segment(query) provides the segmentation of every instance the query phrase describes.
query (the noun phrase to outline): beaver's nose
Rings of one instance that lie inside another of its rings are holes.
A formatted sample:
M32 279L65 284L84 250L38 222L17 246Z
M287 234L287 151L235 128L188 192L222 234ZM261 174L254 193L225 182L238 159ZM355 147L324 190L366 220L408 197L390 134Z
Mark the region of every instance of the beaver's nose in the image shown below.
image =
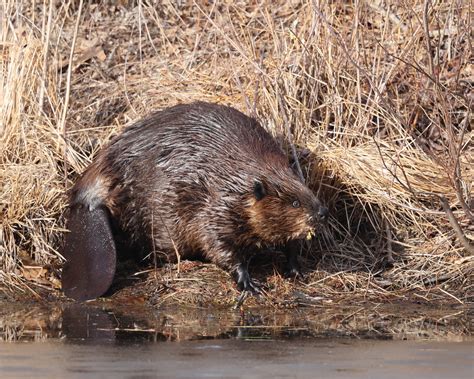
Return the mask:
M327 221L327 220L329 213L329 209L327 207L321 206L319 209L318 214L320 221Z

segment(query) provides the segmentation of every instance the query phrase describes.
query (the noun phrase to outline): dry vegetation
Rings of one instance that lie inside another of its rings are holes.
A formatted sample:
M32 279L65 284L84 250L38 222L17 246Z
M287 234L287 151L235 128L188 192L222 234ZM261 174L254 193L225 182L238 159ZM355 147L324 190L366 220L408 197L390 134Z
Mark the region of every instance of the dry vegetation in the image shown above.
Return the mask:
M272 266L280 263L274 259L256 275L266 283L266 300L274 304L315 304L322 298L327 301L407 299L472 303L474 218L472 193L474 176L472 109L474 76L470 0L342 1L160 1L15 1L3 0L0 6L0 220L0 289L6 294L57 295L61 257L59 251L67 199L64 194L101 146L128 124L155 109L182 102L205 100L232 105L260 119L268 129L281 138L290 155L295 145L303 173L314 190L328 203L333 214L329 225L302 253L309 274L303 283L284 280ZM193 265L161 268L158 284L153 273L143 287L155 302L164 299L198 303L219 299L235 299L236 293L228 276L212 265Z

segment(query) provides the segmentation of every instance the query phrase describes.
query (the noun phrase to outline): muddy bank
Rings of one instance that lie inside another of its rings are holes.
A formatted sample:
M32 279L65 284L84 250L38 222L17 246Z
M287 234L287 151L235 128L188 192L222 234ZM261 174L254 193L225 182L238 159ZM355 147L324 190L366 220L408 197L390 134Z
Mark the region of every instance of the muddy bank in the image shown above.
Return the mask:
M262 293L259 297L248 296L242 304L247 307L262 307L276 309L290 309L302 307L330 307L347 304L355 306L367 303L379 304L402 303L424 304L428 306L447 307L451 304L462 306L469 306L473 300L469 284L461 292L455 289L448 282L427 284L422 287L406 288L399 287L382 271L375 275L368 272L356 272L327 269L311 269L304 258L302 260L304 277L296 279L285 278L282 274L284 270L284 261L283 254L275 254L270 252L255 258L250 269L251 274L261 288ZM198 261L184 261L177 264L168 264L158 267L143 266L132 261L120 262L118 270L111 289L104 296L106 300L119 304L146 305L154 308L184 305L195 307L235 307L240 294L234 281L228 273L211 264ZM48 302L67 301L61 290L59 280L55 279L53 287L46 279L38 278L33 282L20 282L16 285L3 288L0 284L0 299L23 302L30 300Z
M450 302L435 290L423 298L417 292L401 291L382 292L379 288L372 288L379 279L373 279L364 290L355 288L352 298L348 300L340 278L335 274L329 279L321 280L316 272L310 273L302 281L292 281L279 276L276 262L264 265L254 274L264 288L260 297L250 296L238 305L240 293L229 275L211 264L183 261L177 269L177 265L166 265L158 269L120 271L112 289L106 297L80 304L66 299L58 289L31 287L29 292L6 292L0 296L0 339L4 341L41 341L52 338L63 338L76 341L102 342L147 341L246 338L340 338L460 340L472 334L472 309L453 298Z

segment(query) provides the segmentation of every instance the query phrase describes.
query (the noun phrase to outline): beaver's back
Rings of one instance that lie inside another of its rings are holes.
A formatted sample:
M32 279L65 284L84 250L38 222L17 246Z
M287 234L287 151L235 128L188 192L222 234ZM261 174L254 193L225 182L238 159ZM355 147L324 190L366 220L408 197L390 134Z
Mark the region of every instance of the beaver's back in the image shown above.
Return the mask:
M180 105L153 114L144 120L126 129L122 135L113 141L107 150L106 159L120 175L125 173L132 168L136 170L135 163L139 157L141 162L146 161L152 164L166 175L170 175L170 180L185 181L195 181L198 175L205 175L207 182L212 184L231 185L235 190L240 178L245 185L249 176L268 175L268 171L275 172L287 166L287 159L274 139L253 119L232 108L215 104L199 103Z

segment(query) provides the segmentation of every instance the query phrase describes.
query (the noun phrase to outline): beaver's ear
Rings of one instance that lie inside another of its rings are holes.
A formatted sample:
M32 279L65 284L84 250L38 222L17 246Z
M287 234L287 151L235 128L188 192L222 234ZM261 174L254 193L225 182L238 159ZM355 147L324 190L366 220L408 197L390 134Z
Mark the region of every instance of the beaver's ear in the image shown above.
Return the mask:
M263 182L259 180L255 180L254 183L254 190L253 188L254 195L257 201L262 199L262 198L266 196L267 192L265 186Z

